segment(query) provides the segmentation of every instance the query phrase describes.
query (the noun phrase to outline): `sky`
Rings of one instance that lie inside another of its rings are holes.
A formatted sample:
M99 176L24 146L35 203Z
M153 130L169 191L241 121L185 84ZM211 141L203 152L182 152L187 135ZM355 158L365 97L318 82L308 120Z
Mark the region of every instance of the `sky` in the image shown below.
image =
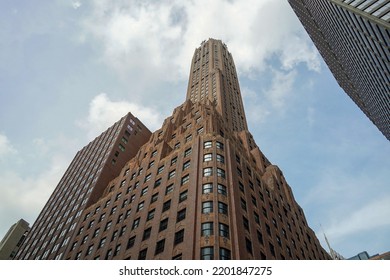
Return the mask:
M193 1L179 0L153 1L127 0L51 1L0 0L0 238L4 236L10 226L21 218L32 224L77 152L129 111L138 117L152 131L158 129L166 117L170 116L174 108L184 102L192 55L201 42L210 38L220 39L227 44L236 65L249 128L258 146L272 163L278 165L292 188L295 198L304 210L308 223L326 250L325 233L333 249L346 258L366 250L370 255L390 251L390 185L389 181L390 159L390 143L340 88L286 0L201 0Z

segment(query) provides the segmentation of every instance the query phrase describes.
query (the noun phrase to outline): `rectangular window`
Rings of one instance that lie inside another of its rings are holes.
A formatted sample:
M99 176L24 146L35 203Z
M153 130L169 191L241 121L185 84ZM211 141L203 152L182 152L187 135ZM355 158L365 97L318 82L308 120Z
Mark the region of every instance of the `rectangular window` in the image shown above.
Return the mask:
M225 196L227 195L227 190L226 186L222 185L223 184L219 184L217 185L218 191L218 193Z
M222 237L228 238L229 240L229 226L225 224L221 223L219 223L219 235Z
M132 236L134 237L129 238L126 249L129 249L133 247L135 243L136 236Z
M185 157L191 154L192 150L191 148L187 148L189 149L185 150L184 154L184 158Z
M177 160L177 157L175 157L171 159L171 166L175 164L176 164Z
M189 174L185 175L185 176L181 178L181 185L183 185L187 183L188 183L189 179Z
M137 207L137 212L141 211L144 207L144 202L143 201L139 203Z
M186 200L187 198L188 191L186 190L182 192L181 192L179 196L179 203L180 203Z
M168 218L165 219L160 222L159 228L159 232L163 231L163 230L167 229L168 225Z
M210 153L206 153L208 154L204 154L203 159L204 162L212 161L212 154Z
M223 150L224 148L224 144L222 142L216 141L216 147L219 149Z
M151 204L158 200L159 193L158 195L158 193L154 193L156 194L153 194L151 198L151 203L150 201Z
M226 178L225 172L226 171L220 168L217 168L217 176L219 177Z
M162 179L160 178L156 180L154 184L154 188L155 188L161 185Z
M214 258L214 248L212 247L204 247L202 248L201 249L201 254L200 259L203 260L213 260Z
M207 202L202 202L202 213L212 213L213 211L213 202L211 201L205 201Z
M140 251L138 256L138 260L145 260L147 255L147 248L144 249Z
M189 168L190 166L190 160L186 161L183 165L183 171Z
M172 184L168 186L167 187L165 191L165 195L166 195L172 192L174 188L174 185Z
M146 188L142 189L141 194L141 196L143 196L147 193L148 189L148 187L144 187Z
M152 228L150 227L146 229L145 228L143 235L142 241L146 240L150 238Z
M184 238L184 229L181 230L175 233L174 241L174 245L176 245L183 242Z
M179 222L185 219L186 215L186 208L183 209L178 212L177 213L177 217L176 222Z
M206 222L201 224L201 236L210 236L214 234L213 227L213 222Z
M220 248L220 260L231 260L231 251L225 248Z
M202 187L202 192L203 194L212 193L213 191L213 187L212 183L205 183L207 184L203 184Z
M212 170L213 172L212 167L206 167L208 168L204 168L203 171L203 176L205 177L212 176Z
M170 209L171 204L171 200L167 200L169 201L164 202L162 210L162 212L168 211L166 210Z
M157 174L161 174L164 169L164 165L163 165L159 167L157 171Z
M246 248L248 253L253 254L252 243L249 239L245 238L246 244Z
M222 202L218 202L218 212L225 215L228 215L228 208L227 204L226 204Z
M153 209L149 211L147 217L147 221L152 220L154 217L155 213L155 209Z
M150 180L151 178L151 174L149 174L151 173L147 174L144 180L144 182L146 182Z
M225 161L224 160L224 156L223 156L219 154L216 155L217 162L224 163Z
M155 254L156 255L163 252L164 251L165 243L165 239L158 241L156 245Z
M140 222L140 218L136 218L138 219L134 220L132 227L132 230L136 229L137 228L138 228Z
M177 171L173 170L169 172L168 175L168 180L174 177L176 172Z
M205 141L203 145L203 146L205 149L213 147L212 146L212 141Z

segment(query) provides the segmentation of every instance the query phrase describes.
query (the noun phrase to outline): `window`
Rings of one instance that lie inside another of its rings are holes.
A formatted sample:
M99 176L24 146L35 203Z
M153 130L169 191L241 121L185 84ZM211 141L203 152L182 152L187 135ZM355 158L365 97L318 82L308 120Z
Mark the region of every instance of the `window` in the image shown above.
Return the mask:
M145 260L147 255L147 248L144 249L140 251L138 256L138 260Z
M222 202L218 202L218 212L222 214L228 215L228 208L227 204L226 204Z
M252 242L247 238L245 238L246 244L246 248L248 253L253 254L252 246Z
M249 222L247 218L243 216L243 225L245 229L249 231Z
M112 225L112 221L111 221L107 222L107 223L105 227L105 231L108 231L106 230L110 229L111 225Z
M211 148L212 146L212 141L205 141L203 146L206 150L206 148Z
M187 148L189 149L185 150L184 154L184 158L185 157L191 154L192 150L191 148Z
M181 253L172 257L172 260L182 260L182 254Z
M117 256L120 251L121 247L121 244L118 244L115 249L113 256Z
M165 191L165 195L166 195L172 192L174 188L174 185L172 184L168 186L167 187Z
M181 178L181 185L182 185L186 184L189 180L189 174L185 175L185 176Z
M159 228L159 232L160 232L166 229L168 225L168 218L165 219L160 222Z
M102 248L104 245L106 241L106 237L105 237L100 240L98 248Z
M220 248L219 255L220 253L220 260L230 260L231 258L231 254L230 250L229 250L225 248Z
M212 213L213 211L213 202L211 201L205 201L207 202L202 202L202 213Z
M141 194L141 196L143 196L147 193L148 189L148 187L144 187L146 188L142 189Z
M204 154L203 161L205 162L212 161L212 154L210 153L206 154Z
M178 149L180 146L180 142L177 142L174 147L174 149Z
M260 244L264 244L263 236L261 232L257 230L257 237Z
M242 198L241 199L241 208L245 211L247 211L246 201Z
M148 168L152 168L150 167L154 166L154 161L151 161L148 166Z
M186 200L187 198L188 191L186 190L182 192L181 192L179 196L179 203L180 203Z
M163 252L164 251L165 243L165 239L161 239L163 240L158 241L156 245L155 254L156 255Z
M203 175L204 177L211 176L212 176L212 167L206 167L208 168L204 168L203 171Z
M144 202L143 201L139 203L137 207L137 212L141 211L144 207Z
M157 171L157 174L161 174L164 169L164 165L163 165L159 167Z
M166 210L170 209L171 204L171 200L167 200L169 201L164 202L162 210L162 212L168 211Z
M149 203L153 203L158 200L158 197L159 193L154 193L156 194L153 194L151 198L151 202Z
M192 140L192 135L188 135L185 139L185 141L186 143Z
M186 208L181 210L177 213L177 217L176 222L179 222L185 219L186 215Z
M224 148L224 144L222 142L216 141L216 147L219 149L223 150Z
M151 174L149 174L151 173L147 174L144 180L144 182L146 182L150 180L151 178Z
M142 241L149 239L149 238L151 234L151 230L152 228L150 227L146 229L145 228L143 235Z
M256 223L260 225L260 219L259 215L255 212L253 212L254 216L254 219Z
M136 236L132 236L134 237L130 237L128 241L126 249L129 249L133 247L135 243Z
M212 247L204 247L202 248L201 249L201 257L200 255L201 260L213 260L214 258L214 248Z
M118 234L118 231L117 230L113 232L111 239L111 241L115 240Z
M225 172L226 171L220 168L217 168L217 176L219 177L226 178Z
M188 161L186 161L183 165L183 170L185 170L189 168L190 167L190 163L191 163L189 159Z
M213 227L213 222L205 222L207 223L202 223L201 226L201 236L209 236L214 234Z
M174 245L176 245L183 242L184 238L184 229L181 230L175 233L174 241Z
M224 163L224 156L223 156L219 154L216 155L217 162Z
M197 134L199 134L203 133L204 129L202 126L201 128L197 129Z
M222 185L223 184L219 184L217 185L218 191L218 193L225 196L227 195L227 190L226 186Z
M202 187L202 192L203 194L212 193L213 191L213 187L212 183L205 183L207 184L203 184Z
M140 218L136 218L138 219L134 220L132 227L132 230L136 229L137 228L138 228L140 222Z
M157 155L157 150L156 150L152 152L151 157L153 157Z
M175 157L171 159L171 166L177 162L177 157Z
M169 172L168 175L168 180L174 177L175 176L175 172L177 171L173 170Z
M161 185L162 179L160 178L156 180L154 184L154 188L159 187L157 186Z
M219 223L219 235L222 237L229 238L229 226L225 224L221 223Z
M149 211L147 217L147 221L152 220L154 217L155 213L155 209L153 209Z
M93 238L97 236L99 234L100 228L98 228L94 231Z

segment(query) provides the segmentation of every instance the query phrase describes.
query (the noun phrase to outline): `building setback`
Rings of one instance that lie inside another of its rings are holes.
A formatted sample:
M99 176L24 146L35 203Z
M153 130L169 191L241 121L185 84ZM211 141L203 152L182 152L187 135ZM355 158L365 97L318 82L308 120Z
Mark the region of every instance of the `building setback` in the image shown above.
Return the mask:
M130 112L78 152L39 215L19 252L15 258L20 259L62 259L64 253L75 236L75 230L81 221L83 210L100 198L108 182L117 176L125 163L135 155L141 146L149 139L151 132L135 117Z
M305 28L339 84L349 96L378 128L389 141L390 139L390 22L390 1L386 0L325 0L321 1L305 0L289 0L290 4Z
M162 127L153 133L132 158L123 165L119 175L111 180L93 202L86 204L79 216L79 220L61 255L47 255L43 258L80 259L204 259L329 259L329 257L308 225L301 207L296 203L291 190L279 168L271 164L258 147L248 129L237 76L233 60L225 45L219 40L210 39L203 42L195 51L191 66L186 102L174 109L172 116L164 120ZM28 257L36 258L37 254Z

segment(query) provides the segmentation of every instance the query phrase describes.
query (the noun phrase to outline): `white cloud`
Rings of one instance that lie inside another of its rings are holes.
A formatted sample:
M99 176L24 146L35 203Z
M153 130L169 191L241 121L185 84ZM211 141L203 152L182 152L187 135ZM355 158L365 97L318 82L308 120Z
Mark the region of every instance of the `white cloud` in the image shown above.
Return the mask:
M385 196L376 200L362 205L362 207L356 210L342 213L338 216L332 224L326 228L326 234L334 239L342 239L354 234L366 231L374 231L380 227L386 226L390 226L390 196Z
M287 73L281 71L273 70L272 69L273 75L271 87L267 90L265 90L265 95L269 100L273 107L277 109L282 109L284 107L293 87L294 82L297 75L297 71L291 71Z
M95 0L93 4L93 12L84 23L84 32L91 35L103 45L103 56L105 61L125 77L130 77L129 73L145 79L152 77L173 81L179 78L187 78L190 60L194 49L199 46L200 42L211 37L221 39L227 44L235 59L236 65L241 75L251 75L264 71L271 60L275 58L283 69L289 70L301 63L305 64L309 70L318 71L320 63L318 53L312 45L288 3L283 0L267 0L227 1L221 0L179 1L179 0L156 2L123 1L117 2Z
M0 159L4 156L18 152L16 150L11 144L6 135L0 134Z
M82 3L79 1L73 1L72 4L73 9L77 10L78 9L81 7Z
M98 95L91 101L88 114L87 119L78 123L82 127L87 129L89 138L93 138L99 135L118 120L129 112L130 112L149 128L151 130L158 128L162 122L159 113L151 108L148 108L137 104L124 101L111 101L104 92Z

